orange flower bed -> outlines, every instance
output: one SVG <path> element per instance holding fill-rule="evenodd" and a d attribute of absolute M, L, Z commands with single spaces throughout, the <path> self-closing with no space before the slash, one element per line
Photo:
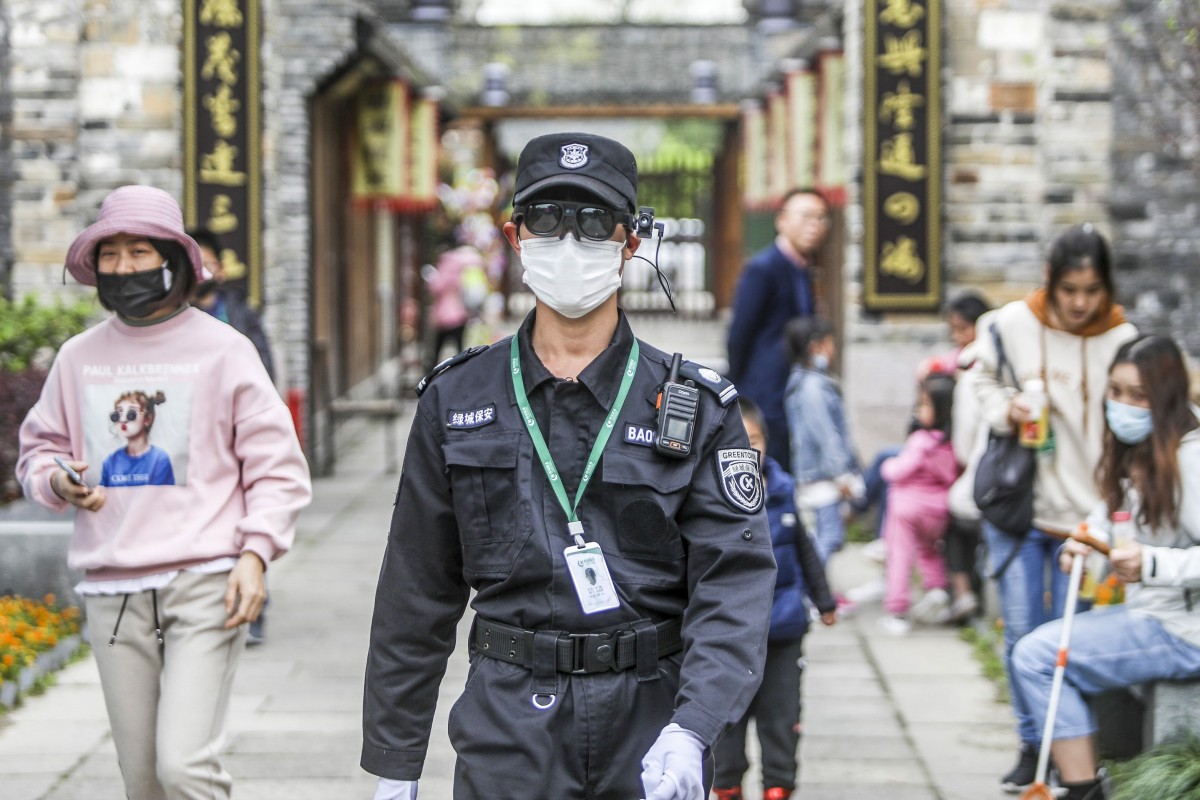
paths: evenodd
<path fill-rule="evenodd" d="M 48 594 L 41 602 L 17 596 L 0 596 L 0 686 L 9 681 L 15 681 L 22 669 L 35 663 L 39 654 L 49 651 L 56 647 L 61 639 L 80 632 L 80 610 L 74 606 L 60 609 L 53 594 Z"/>

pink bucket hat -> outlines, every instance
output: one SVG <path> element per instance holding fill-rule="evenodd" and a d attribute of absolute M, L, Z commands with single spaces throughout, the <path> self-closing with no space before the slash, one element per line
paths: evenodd
<path fill-rule="evenodd" d="M 148 186 L 130 185 L 116 189 L 107 195 L 101 204 L 97 221 L 82 232 L 71 245 L 66 258 L 66 268 L 79 283 L 89 286 L 96 286 L 95 248 L 102 240 L 121 233 L 150 238 L 176 241 L 185 248 L 199 282 L 209 275 L 202 265 L 203 261 L 199 246 L 185 231 L 181 210 L 175 199 L 168 192 Z"/>

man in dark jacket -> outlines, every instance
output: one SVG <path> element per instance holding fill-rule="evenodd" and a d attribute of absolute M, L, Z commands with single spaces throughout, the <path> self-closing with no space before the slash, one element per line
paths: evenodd
<path fill-rule="evenodd" d="M 245 336 L 253 343 L 270 378 L 274 383 L 275 375 L 270 347 L 258 313 L 248 305 L 244 294 L 226 285 L 226 277 L 224 265 L 221 259 L 222 247 L 219 237 L 207 228 L 195 228 L 186 232 L 199 244 L 204 267 L 212 277 L 198 285 L 191 302 L 212 316 L 226 323 Z M 247 644 L 252 646 L 264 644 L 267 615 L 265 604 L 264 610 L 249 626 Z"/>
<path fill-rule="evenodd" d="M 188 234 L 199 244 L 204 260 L 204 266 L 212 276 L 212 280 L 201 283 L 197 288 L 193 302 L 198 307 L 215 317 L 222 320 L 247 337 L 254 344 L 269 375 L 274 382 L 275 375 L 270 347 L 258 313 L 248 305 L 245 295 L 226 285 L 224 266 L 220 257 L 222 249 L 219 238 L 207 228 L 189 229 Z"/>
<path fill-rule="evenodd" d="M 769 455 L 790 472 L 790 449 L 786 415 L 783 402 L 789 366 L 784 339 L 784 327 L 793 318 L 813 315 L 816 310 L 812 274 L 814 256 L 824 242 L 830 228 L 829 203 L 816 189 L 798 188 L 786 193 L 775 218 L 776 241 L 758 253 L 745 265 L 737 286 L 727 341 L 729 367 L 728 376 L 742 395 L 754 401 L 762 411 L 768 430 Z"/>

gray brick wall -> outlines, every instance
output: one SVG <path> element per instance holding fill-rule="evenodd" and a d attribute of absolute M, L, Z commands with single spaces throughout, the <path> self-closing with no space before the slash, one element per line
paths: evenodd
<path fill-rule="evenodd" d="M 49 3 L 32 0 L 8 0 L 5 7 L 8 30 L 8 82 L 11 116 L 5 148 L 12 165 L 10 199 L 11 249 L 13 260 L 11 283 L 14 295 L 35 294 L 83 293 L 74 287 L 61 289 L 61 268 L 66 249 L 85 218 L 77 202 L 80 177 L 79 141 L 82 127 L 79 92 L 81 73 L 79 50 L 83 34 L 83 0 Z"/>
<path fill-rule="evenodd" d="M 943 159 L 945 272 L 948 296 L 966 287 L 980 288 L 998 302 L 1018 297 L 1040 281 L 1044 250 L 1055 232 L 1070 223 L 1087 220 L 1108 228 L 1107 193 L 1111 180 L 1110 158 L 1112 115 L 1107 101 L 1111 91 L 1111 72 L 1105 59 L 1112 0 L 1079 3 L 1002 0 L 982 4 L 974 0 L 946 0 L 944 7 Z M 848 67 L 848 142 L 850 163 L 861 162 L 861 143 L 856 133 L 861 121 L 861 1 L 847 4 L 845 37 Z M 860 208 L 849 212 L 851 242 L 861 241 Z M 853 282 L 861 277 L 861 259 L 856 252 L 849 274 Z"/>
<path fill-rule="evenodd" d="M 11 294 L 10 277 L 13 259 L 12 230 L 12 184 L 14 177 L 14 162 L 11 141 L 11 129 L 13 109 L 9 36 L 10 26 L 7 0 L 0 3 L 0 294 Z"/>
<path fill-rule="evenodd" d="M 997 302 L 1017 297 L 1040 281 L 1045 248 L 1055 233 L 1068 224 L 1090 220 L 1108 231 L 1106 202 L 1110 176 L 1111 113 L 1108 102 L 1112 84 L 1105 51 L 1111 0 L 1084 3 L 1005 0 L 982 5 L 972 0 L 947 0 L 946 7 L 945 206 L 946 269 L 948 294 L 970 285 L 982 289 Z"/>
<path fill-rule="evenodd" d="M 1200 354 L 1200 330 L 1195 323 L 1200 304 L 1200 192 L 1196 189 L 1200 173 L 1199 155 L 1189 160 L 1173 155 L 1168 143 L 1156 129 L 1179 129 L 1185 122 L 1172 103 L 1154 97 L 1147 68 L 1149 59 L 1139 55 L 1140 46 L 1151 45 L 1163 36 L 1164 21 L 1155 0 L 1122 0 L 1112 22 L 1113 39 L 1108 52 L 1112 64 L 1115 135 L 1113 158 L 1112 214 L 1114 223 L 1121 295 L 1131 318 L 1142 330 L 1174 335 L 1194 357 Z M 1155 116 L 1157 125 L 1150 124 L 1147 115 Z"/>

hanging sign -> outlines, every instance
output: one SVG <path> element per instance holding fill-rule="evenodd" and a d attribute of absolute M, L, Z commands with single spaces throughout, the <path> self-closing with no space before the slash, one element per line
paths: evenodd
<path fill-rule="evenodd" d="M 359 92 L 356 105 L 356 129 L 352 162 L 352 181 L 353 199 L 360 203 L 366 202 L 387 207 L 400 207 L 408 196 L 410 183 L 409 132 L 410 119 L 408 86 L 401 81 L 387 80 L 367 84 Z"/>
<path fill-rule="evenodd" d="M 941 296 L 940 201 L 942 161 L 940 130 L 941 121 L 940 80 L 941 26 L 938 0 L 865 0 L 864 35 L 864 257 L 863 306 L 870 310 L 935 310 Z"/>
<path fill-rule="evenodd" d="M 411 207 L 415 210 L 436 208 L 438 201 L 437 193 L 438 179 L 439 131 L 438 121 L 439 115 L 439 105 L 437 101 L 429 98 L 421 98 L 414 103 L 411 126 L 411 176 L 410 197 Z"/>
<path fill-rule="evenodd" d="M 184 213 L 186 226 L 208 228 L 222 241 L 219 256 L 228 282 L 244 281 L 250 305 L 259 307 L 262 297 L 261 114 L 260 15 L 259 0 L 184 0 Z"/>

